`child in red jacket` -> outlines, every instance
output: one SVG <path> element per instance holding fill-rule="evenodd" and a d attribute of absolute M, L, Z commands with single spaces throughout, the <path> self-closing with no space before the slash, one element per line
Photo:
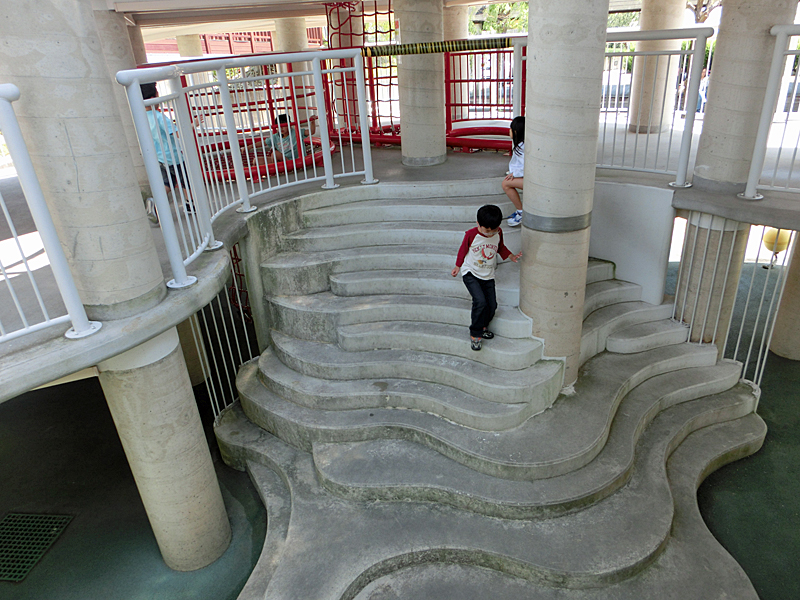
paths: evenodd
<path fill-rule="evenodd" d="M 480 351 L 482 339 L 490 339 L 495 336 L 488 328 L 497 308 L 494 278 L 498 253 L 502 259 L 510 258 L 513 262 L 517 262 L 521 256 L 521 252 L 515 255 L 504 245 L 502 231 L 500 227 L 502 220 L 502 211 L 496 205 L 486 205 L 477 210 L 477 226 L 467 231 L 457 254 L 456 265 L 450 273 L 454 277 L 461 273 L 464 283 L 472 298 L 472 304 L 470 333 L 472 350 Z"/>

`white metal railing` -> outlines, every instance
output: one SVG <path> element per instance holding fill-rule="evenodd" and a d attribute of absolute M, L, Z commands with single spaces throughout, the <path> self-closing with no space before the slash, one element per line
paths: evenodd
<path fill-rule="evenodd" d="M 785 239 L 777 231 L 775 240 L 765 244 L 766 228 L 747 225 L 722 217 L 691 211 L 688 215 L 680 266 L 677 277 L 672 319 L 689 325 L 689 342 L 717 344 L 721 357 L 739 361 L 742 365 L 742 377 L 759 385 L 763 374 L 776 317 L 787 276 L 796 232 L 787 230 Z M 754 260 L 745 259 L 745 247 L 758 243 Z M 752 231 L 757 233 L 751 241 Z"/>
<path fill-rule="evenodd" d="M 255 210 L 250 201 L 272 190 L 313 181 L 324 181 L 323 188 L 334 189 L 336 178 L 363 175 L 362 183 L 375 183 L 370 154 L 363 61 L 359 48 L 195 61 L 168 66 L 118 72 L 117 80 L 125 86 L 173 274 L 169 287 L 182 287 L 194 283 L 185 268 L 203 250 L 218 247 L 213 231 L 213 221 L 232 206 L 243 212 Z M 158 82 L 160 97 L 143 101 L 140 84 Z M 167 144 L 176 148 L 172 161 L 156 152 Z M 161 119 L 170 135 L 161 134 L 150 124 Z M 165 177 L 162 171 L 170 167 L 177 174 Z M 281 120 L 286 119 L 286 128 L 281 132 Z M 170 125 L 178 132 L 171 136 Z"/>
<path fill-rule="evenodd" d="M 800 103 L 800 91 L 798 87 L 798 75 L 800 71 L 796 65 L 800 51 L 797 41 L 789 43 L 800 35 L 800 25 L 777 25 L 770 30 L 776 39 L 751 165 L 745 190 L 739 197 L 753 200 L 762 198 L 757 189 L 770 189 L 800 192 L 800 166 L 798 162 L 798 150 L 800 146 L 800 113 L 797 108 Z"/>
<path fill-rule="evenodd" d="M 685 187 L 694 130 L 695 117 L 707 39 L 715 34 L 712 27 L 686 29 L 608 33 L 604 72 L 597 163 L 599 167 L 662 173 L 676 174 L 675 187 Z M 642 42 L 663 42 L 664 48 L 641 50 Z M 680 48 L 681 41 L 691 41 L 690 48 Z M 638 48 L 631 48 L 630 43 L 639 43 Z"/>
<path fill-rule="evenodd" d="M 64 335 L 72 339 L 88 336 L 100 329 L 101 324 L 88 319 L 77 290 L 50 214 L 47 207 L 12 105 L 20 96 L 19 88 L 12 84 L 0 84 L 0 126 L 16 170 L 29 209 L 66 310 L 68 314 L 55 316 L 51 315 L 34 276 L 34 269 L 29 260 L 31 249 L 18 233 L 5 200 L 0 196 L 0 206 L 11 237 L 0 242 L 0 246 L 10 251 L 0 253 L 0 273 L 8 298 L 16 308 L 17 316 L 13 323 L 0 323 L 0 341 L 5 341 L 58 324 L 71 322 L 72 326 Z M 31 296 L 35 301 L 34 315 L 29 304 Z"/>

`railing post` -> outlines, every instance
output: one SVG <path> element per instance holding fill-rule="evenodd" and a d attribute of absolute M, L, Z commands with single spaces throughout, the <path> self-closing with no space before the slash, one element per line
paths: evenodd
<path fill-rule="evenodd" d="M 97 332 L 102 326 L 101 322 L 90 321 L 87 316 L 70 271 L 69 266 L 45 200 L 12 105 L 20 96 L 20 90 L 14 84 L 0 84 L 0 127 L 17 172 L 19 181 L 31 214 L 50 262 L 51 269 L 72 324 L 72 328 L 66 332 L 65 337 L 72 339 L 82 338 Z"/>
<path fill-rule="evenodd" d="M 233 108 L 230 95 L 230 90 L 225 67 L 217 69 L 217 77 L 220 87 L 220 98 L 222 103 L 226 130 L 236 181 L 237 188 L 243 205 L 236 211 L 245 213 L 254 211 L 257 208 L 250 205 L 249 193 L 245 179 L 245 175 L 238 140 L 237 129 L 233 112 Z"/>
<path fill-rule="evenodd" d="M 126 88 L 129 103 L 143 158 L 144 164 L 159 217 L 159 222 L 162 232 L 171 269 L 174 278 L 166 283 L 168 287 L 177 289 L 190 286 L 197 281 L 196 277 L 187 275 L 181 252 L 177 234 L 158 159 L 140 86 L 139 80 L 134 79 L 127 83 L 120 81 Z"/>
<path fill-rule="evenodd" d="M 761 114 L 755 143 L 754 152 L 749 171 L 745 191 L 737 196 L 747 200 L 761 200 L 764 196 L 757 193 L 756 189 L 764 164 L 767 148 L 767 140 L 772 120 L 775 110 L 783 67 L 784 56 L 788 48 L 790 37 L 789 33 L 778 26 L 772 28 L 771 33 L 776 36 L 775 45 Z"/>
<path fill-rule="evenodd" d="M 522 52 L 523 42 L 515 39 L 513 42 L 513 75 L 512 98 L 512 117 L 521 116 L 522 104 L 522 89 L 524 84 Z"/>
<path fill-rule="evenodd" d="M 365 179 L 360 183 L 365 184 L 374 184 L 379 182 L 374 178 L 373 173 L 369 135 L 369 124 L 366 106 L 366 87 L 364 73 L 364 62 L 363 57 L 359 51 L 355 58 L 355 68 L 358 100 L 359 120 L 360 124 L 362 147 L 362 153 L 365 175 Z"/>
<path fill-rule="evenodd" d="M 686 102 L 686 112 L 683 135 L 682 135 L 676 175 L 676 180 L 668 185 L 677 188 L 686 188 L 692 185 L 686 181 L 687 177 L 689 158 L 692 142 L 694 125 L 696 112 L 689 109 L 696 106 L 705 55 L 705 51 L 708 34 L 702 30 L 698 32 L 692 57 L 692 65 L 690 73 Z"/>
<path fill-rule="evenodd" d="M 187 100 L 180 77 L 173 77 L 167 81 L 172 94 L 178 94 L 175 103 L 177 115 L 177 126 L 182 143 L 184 155 L 188 172 L 192 197 L 204 235 L 208 236 L 207 250 L 214 250 L 223 246 L 222 242 L 215 240 L 211 221 L 210 208 L 199 158 L 192 119 L 188 109 Z"/>
<path fill-rule="evenodd" d="M 320 137 L 322 145 L 323 164 L 326 182 L 322 187 L 324 189 L 333 189 L 339 187 L 334 181 L 328 124 L 327 120 L 321 120 L 317 121 L 320 126 Z M 317 56 L 312 59 L 313 77 L 317 110 L 324 110 L 326 106 L 325 99 L 320 58 Z"/>

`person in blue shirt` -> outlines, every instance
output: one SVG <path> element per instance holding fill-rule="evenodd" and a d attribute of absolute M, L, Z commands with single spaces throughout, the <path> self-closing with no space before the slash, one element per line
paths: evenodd
<path fill-rule="evenodd" d="M 261 140 L 256 140 L 256 145 L 263 145 L 263 147 L 271 149 L 276 160 L 285 160 L 289 161 L 294 160 L 302 156 L 300 149 L 298 147 L 298 142 L 295 128 L 291 125 L 288 114 L 281 114 L 275 119 L 276 131 Z M 309 129 L 300 128 L 300 133 L 303 140 L 316 132 L 316 122 L 317 116 L 309 117 Z"/>

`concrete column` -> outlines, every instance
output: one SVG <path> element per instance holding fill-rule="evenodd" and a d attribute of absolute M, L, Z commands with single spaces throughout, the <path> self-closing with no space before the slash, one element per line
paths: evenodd
<path fill-rule="evenodd" d="M 734 300 L 749 233 L 749 224 L 694 213 L 686 228 L 687 243 L 686 256 L 682 258 L 684 264 L 676 293 L 676 318 L 688 324 L 693 324 L 690 341 L 697 343 L 717 343 L 720 358 L 724 353 Z"/>
<path fill-rule="evenodd" d="M 306 22 L 305 17 L 277 18 L 275 24 L 276 28 L 273 39 L 273 48 L 275 52 L 296 52 L 309 49 L 308 43 Z"/>
<path fill-rule="evenodd" d="M 443 11 L 443 40 L 449 40 L 467 39 L 469 35 L 469 6 L 455 6 L 453 7 L 445 7 Z M 450 115 L 451 120 L 466 118 L 468 107 L 462 106 L 468 103 L 469 92 L 467 83 L 450 84 L 449 92 L 453 102 Z M 469 57 L 464 55 L 457 60 L 453 60 L 451 64 L 451 77 L 458 79 L 466 78 L 469 72 Z"/>
<path fill-rule="evenodd" d="M 195 570 L 208 565 L 224 553 L 231 539 L 231 530 L 180 347 L 177 330 L 173 328 L 142 345 L 98 365 L 100 373 L 99 378 L 163 558 L 170 568 L 181 571 Z"/>
<path fill-rule="evenodd" d="M 114 79 L 116 73 L 123 70 L 136 68 L 136 64 L 124 16 L 119 13 L 105 10 L 95 10 L 94 16 L 109 74 L 112 79 L 112 86 L 137 179 L 140 187 L 144 192 L 149 192 L 149 184 L 124 87 L 116 83 Z"/>
<path fill-rule="evenodd" d="M 680 59 L 676 57 L 656 56 L 639 57 L 634 60 L 630 106 L 631 116 L 629 130 L 635 133 L 642 133 L 664 131 L 670 127 L 675 101 L 674 90 L 670 86 L 665 96 L 664 91 L 666 84 L 672 85 L 677 81 Z M 686 4 L 684 0 L 642 0 L 640 30 L 676 29 L 683 26 L 684 15 Z M 637 42 L 637 51 L 657 51 L 680 50 L 681 44 L 680 40 L 663 40 Z"/>
<path fill-rule="evenodd" d="M 100 321 L 133 315 L 158 304 L 166 293 L 163 276 L 143 204 L 119 110 L 90 3 L 77 0 L 6 0 L 5 18 L 0 20 L 0 58 L 5 80 L 18 84 L 22 98 L 14 104 L 35 168 L 89 317 Z"/>
<path fill-rule="evenodd" d="M 532 0 L 529 5 L 527 113 L 526 124 L 521 277 L 520 286 L 520 309 L 533 320 L 533 335 L 544 339 L 546 356 L 566 358 L 565 385 L 571 385 L 577 379 L 588 254 L 591 212 L 593 201 L 600 98 L 609 0 L 564 0 L 554 5 L 550 0 Z"/>
<path fill-rule="evenodd" d="M 698 147 L 693 179 L 694 188 L 699 192 L 733 195 L 744 190 L 755 144 L 756 136 L 775 39 L 768 33 L 773 24 L 793 22 L 797 4 L 792 0 L 726 0 L 721 17 L 702 131 Z M 719 314 L 712 315 L 719 323 L 720 332 L 727 332 L 732 314 L 732 289 L 721 289 L 719 269 L 727 269 L 729 281 L 739 281 L 743 259 L 739 248 L 735 247 L 729 265 L 726 257 L 715 271 L 716 249 L 722 244 L 722 258 L 730 245 L 724 233 L 721 243 L 718 229 L 704 221 L 696 223 L 698 240 L 709 240 L 709 251 L 703 265 L 701 255 L 682 257 L 684 273 L 691 266 L 686 262 L 692 260 L 691 271 L 704 274 L 704 281 L 691 281 L 689 291 L 692 304 L 699 294 L 698 306 L 719 306 Z M 694 330 L 702 330 L 702 320 L 707 320 L 704 309 L 694 314 Z M 737 244 L 746 245 L 746 224 L 737 235 Z M 691 323 L 693 310 L 685 313 L 684 320 Z M 707 327 L 702 336 L 705 341 L 708 334 Z M 720 294 L 731 295 L 721 300 Z"/>
<path fill-rule="evenodd" d="M 444 59 L 441 53 L 414 55 L 398 57 L 399 103 L 401 118 L 401 151 L 403 164 L 411 166 L 430 166 L 443 163 L 446 159 L 445 117 L 444 102 Z M 395 17 L 399 24 L 400 39 L 402 43 L 411 43 L 443 41 L 443 6 L 441 0 L 430 2 L 414 2 L 410 0 L 398 0 L 395 5 Z"/>
<path fill-rule="evenodd" d="M 794 249 L 783 295 L 776 319 L 773 336 L 770 345 L 770 350 L 780 356 L 793 360 L 800 360 L 800 244 L 796 243 Z"/>
<path fill-rule="evenodd" d="M 147 63 L 146 48 L 141 29 L 139 26 L 128 26 L 128 34 L 130 41 L 135 64 L 137 65 L 143 65 Z"/>
<path fill-rule="evenodd" d="M 179 55 L 182 57 L 202 57 L 203 53 L 202 42 L 199 34 L 189 34 L 176 36 Z"/>
<path fill-rule="evenodd" d="M 703 128 L 698 148 L 693 180 L 695 187 L 707 187 L 738 192 L 744 189 L 751 161 L 775 40 L 768 32 L 773 25 L 793 22 L 797 5 L 793 0 L 726 0 L 721 17 L 710 81 Z"/>

